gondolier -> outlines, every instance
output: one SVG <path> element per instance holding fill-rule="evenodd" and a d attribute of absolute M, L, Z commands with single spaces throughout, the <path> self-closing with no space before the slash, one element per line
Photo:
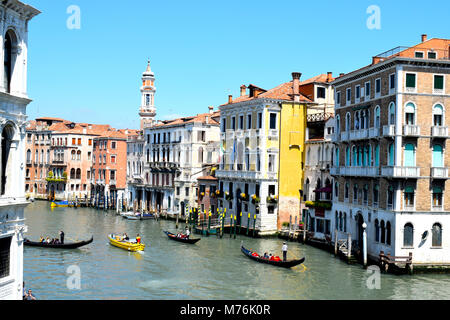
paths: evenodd
<path fill-rule="evenodd" d="M 188 239 L 189 239 L 190 233 L 188 226 L 186 226 L 185 238 Z"/>
<path fill-rule="evenodd" d="M 61 230 L 59 234 L 60 234 L 60 243 L 63 244 L 64 244 L 64 237 L 65 235 L 63 231 Z"/>
<path fill-rule="evenodd" d="M 283 261 L 286 261 L 287 259 L 287 255 L 288 247 L 286 243 L 287 242 L 284 242 L 282 247 L 283 257 Z"/>

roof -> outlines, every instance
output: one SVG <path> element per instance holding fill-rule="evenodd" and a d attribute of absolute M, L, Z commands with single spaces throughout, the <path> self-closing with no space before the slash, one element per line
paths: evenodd
<path fill-rule="evenodd" d="M 252 88 L 263 92 L 255 96 L 251 97 L 248 94 L 240 96 L 232 100 L 231 104 L 254 100 L 263 98 L 270 99 L 290 101 L 294 101 L 294 96 L 293 81 L 292 81 L 281 84 L 276 87 L 269 90 L 265 90 L 252 84 L 249 85 L 248 88 Z M 304 81 L 299 81 L 299 87 L 312 83 L 327 83 L 328 74 L 322 74 L 311 78 Z M 300 102 L 309 103 L 314 102 L 305 95 L 303 95 L 300 91 Z M 221 106 L 229 105 L 228 103 Z M 334 79 L 332 77 L 332 82 Z"/>
<path fill-rule="evenodd" d="M 215 111 L 217 112 L 209 113 L 197 114 L 196 116 L 184 117 L 171 120 L 165 120 L 158 123 L 149 128 L 151 129 L 156 128 L 160 128 L 168 126 L 181 125 L 192 123 L 199 123 L 215 125 L 219 125 L 219 123 L 214 119 L 220 116 L 220 111 Z"/>
<path fill-rule="evenodd" d="M 441 53 L 441 58 L 438 57 L 438 59 L 442 59 L 442 57 L 450 57 L 450 39 L 433 38 L 429 40 L 425 41 L 411 47 L 398 47 L 373 57 L 372 63 L 363 67 L 342 75 L 334 80 L 338 80 L 349 75 L 355 74 L 363 70 L 371 67 L 379 63 L 391 60 L 398 57 L 409 58 L 415 58 L 415 51 L 421 51 L 430 50 L 438 52 L 438 54 Z M 424 58 L 416 58 L 416 59 L 428 60 Z"/>

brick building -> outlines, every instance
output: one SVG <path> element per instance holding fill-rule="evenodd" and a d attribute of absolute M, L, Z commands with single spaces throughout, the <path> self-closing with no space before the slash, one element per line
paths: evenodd
<path fill-rule="evenodd" d="M 370 65 L 347 74 L 343 74 L 333 82 L 335 89 L 335 142 L 333 175 L 335 196 L 333 205 L 334 217 L 332 228 L 338 230 L 340 238 L 347 231 L 362 249 L 363 231 L 367 232 L 369 256 L 376 258 L 381 250 L 396 256 L 406 256 L 412 251 L 414 264 L 450 263 L 450 255 L 445 253 L 450 245 L 450 233 L 446 232 L 450 224 L 450 185 L 448 171 L 450 156 L 448 133 L 450 114 L 445 111 L 450 104 L 450 58 L 449 53 L 450 39 L 429 39 L 423 34 L 421 43 L 412 47 L 398 47 L 373 57 Z"/>

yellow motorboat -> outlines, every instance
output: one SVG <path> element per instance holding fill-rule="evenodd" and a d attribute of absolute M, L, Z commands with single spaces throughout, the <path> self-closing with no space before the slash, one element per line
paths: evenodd
<path fill-rule="evenodd" d="M 69 207 L 69 202 L 67 201 L 62 201 L 60 202 L 51 202 L 51 208 L 60 207 Z"/>
<path fill-rule="evenodd" d="M 111 245 L 124 249 L 128 251 L 136 252 L 137 251 L 144 251 L 145 245 L 146 244 L 141 243 L 137 243 L 129 240 L 129 241 L 122 240 L 123 237 L 118 235 L 110 234 L 108 237 Z"/>

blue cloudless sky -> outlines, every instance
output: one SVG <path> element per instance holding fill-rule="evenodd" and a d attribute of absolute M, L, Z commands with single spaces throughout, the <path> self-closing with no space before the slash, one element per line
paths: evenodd
<path fill-rule="evenodd" d="M 27 111 L 30 119 L 43 116 L 59 117 L 78 122 L 109 124 L 117 128 L 139 128 L 138 110 L 140 103 L 141 76 L 149 59 L 156 78 L 156 96 L 157 118 L 161 119 L 207 112 L 209 105 L 217 107 L 226 102 L 228 94 L 239 95 L 239 85 L 252 83 L 268 90 L 290 80 L 292 71 L 302 72 L 302 80 L 331 70 L 335 76 L 369 64 L 372 56 L 398 46 L 411 46 L 419 43 L 421 34 L 426 33 L 429 38 L 450 38 L 448 13 L 450 9 L 450 1 L 434 1 L 430 3 L 403 0 L 393 1 L 376 0 L 346 1 L 325 0 L 321 1 L 237 1 L 233 0 L 221 1 L 163 1 L 141 0 L 128 1 L 84 0 L 22 0 L 43 12 L 29 24 L 28 93 L 33 100 Z M 381 30 L 369 29 L 366 23 L 370 16 L 366 9 L 373 4 L 380 8 Z M 70 5 L 77 5 L 81 12 L 81 29 L 67 29 L 67 21 L 72 15 L 66 12 Z"/>

